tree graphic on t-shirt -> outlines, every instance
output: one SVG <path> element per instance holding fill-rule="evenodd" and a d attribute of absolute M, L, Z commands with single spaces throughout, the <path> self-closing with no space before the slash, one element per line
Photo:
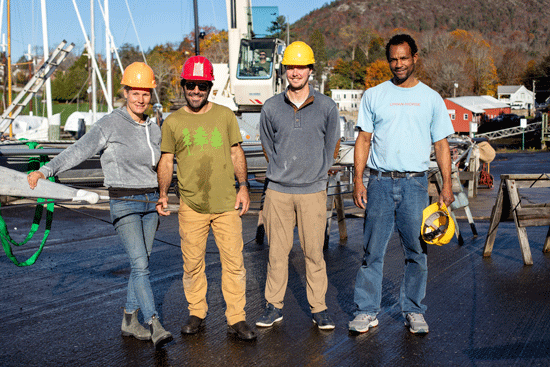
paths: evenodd
<path fill-rule="evenodd" d="M 212 133 L 211 136 L 211 143 L 212 147 L 217 148 L 221 147 L 223 144 L 223 142 L 221 134 L 217 128 L 217 126 Z"/>
<path fill-rule="evenodd" d="M 204 129 L 202 128 L 204 127 L 200 127 L 196 130 L 195 131 L 194 140 L 194 144 L 196 145 L 200 145 L 201 147 L 201 152 L 204 148 L 202 147 L 206 144 L 208 144 L 208 138 Z"/>
<path fill-rule="evenodd" d="M 183 139 L 183 144 L 188 150 L 188 155 L 192 155 L 191 150 L 190 152 L 191 140 L 191 136 L 189 130 L 186 128 L 184 128 L 182 132 L 183 136 L 182 141 Z"/>

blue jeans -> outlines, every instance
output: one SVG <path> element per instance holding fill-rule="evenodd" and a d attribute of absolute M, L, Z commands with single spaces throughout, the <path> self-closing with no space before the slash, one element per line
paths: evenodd
<path fill-rule="evenodd" d="M 420 233 L 422 218 L 422 211 L 428 205 L 427 180 L 427 175 L 420 177 L 409 177 L 396 179 L 388 177 L 383 177 L 379 175 L 370 175 L 367 192 L 367 206 L 365 214 L 364 237 L 364 255 L 362 264 L 357 274 L 354 294 L 354 298 L 357 308 L 356 315 L 362 313 L 376 316 L 380 311 L 384 258 L 389 240 L 395 227 L 399 234 L 405 257 L 404 275 L 399 297 L 402 314 L 413 313 L 425 313 L 426 307 L 421 303 L 425 296 L 427 279 L 427 261 L 426 246 L 424 242 L 420 240 Z"/>
<path fill-rule="evenodd" d="M 131 271 L 128 284 L 127 299 L 125 307 L 126 311 L 130 313 L 141 308 L 146 323 L 154 316 L 158 316 L 156 309 L 152 290 L 149 279 L 149 259 L 152 249 L 155 234 L 159 221 L 158 214 L 154 206 L 159 197 L 158 193 L 128 196 L 120 199 L 149 200 L 155 203 L 148 203 L 113 199 L 110 201 L 111 217 L 115 229 L 119 236 L 123 246 L 130 259 Z"/>

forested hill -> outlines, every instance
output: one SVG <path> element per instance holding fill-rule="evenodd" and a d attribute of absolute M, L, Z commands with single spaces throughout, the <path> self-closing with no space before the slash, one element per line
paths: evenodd
<path fill-rule="evenodd" d="M 550 0 L 494 0 L 490 1 L 470 0 L 413 0 L 336 0 L 310 13 L 291 26 L 292 32 L 298 37 L 309 38 L 316 28 L 324 35 L 329 60 L 337 57 L 349 45 L 354 33 L 358 33 L 365 29 L 376 32 L 385 38 L 398 28 L 416 35 L 437 32 L 449 32 L 458 29 L 469 31 L 477 31 L 494 46 L 502 48 L 521 50 L 533 56 L 546 53 L 550 45 Z"/>

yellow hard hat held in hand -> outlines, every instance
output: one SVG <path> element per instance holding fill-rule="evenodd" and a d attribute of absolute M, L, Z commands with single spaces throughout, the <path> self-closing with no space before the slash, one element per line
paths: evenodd
<path fill-rule="evenodd" d="M 433 203 L 424 209 L 421 230 L 422 239 L 427 243 L 440 246 L 449 243 L 453 236 L 455 231 L 455 224 L 448 211 L 447 207 L 443 203 L 440 208 L 439 203 Z"/>

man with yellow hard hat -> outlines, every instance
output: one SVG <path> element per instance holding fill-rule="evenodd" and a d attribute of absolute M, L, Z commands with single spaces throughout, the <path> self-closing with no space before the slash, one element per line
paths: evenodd
<path fill-rule="evenodd" d="M 282 309 L 288 278 L 288 258 L 293 245 L 293 230 L 297 226 L 306 264 L 307 296 L 314 322 L 320 329 L 329 330 L 334 329 L 335 325 L 328 314 L 325 299 L 328 284 L 323 251 L 326 220 L 326 189 L 329 170 L 334 160 L 333 153 L 337 144 L 339 115 L 336 103 L 330 98 L 314 90 L 308 83 L 315 62 L 312 50 L 306 43 L 297 41 L 286 47 L 282 62 L 285 67 L 289 86 L 285 91 L 267 100 L 262 109 L 260 120 L 260 136 L 268 161 L 266 176 L 269 180 L 262 214 L 270 247 L 265 291 L 266 305 L 264 313 L 256 322 L 256 326 L 269 327 L 283 319 Z"/>

